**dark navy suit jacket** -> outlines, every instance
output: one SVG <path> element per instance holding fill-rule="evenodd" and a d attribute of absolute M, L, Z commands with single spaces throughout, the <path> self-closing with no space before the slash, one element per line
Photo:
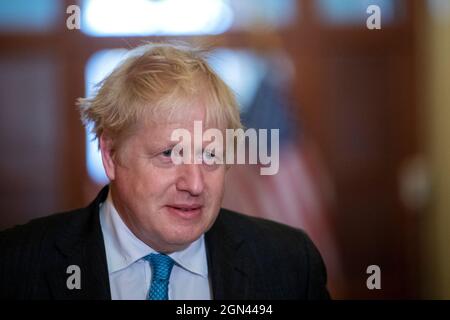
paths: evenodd
<path fill-rule="evenodd" d="M 34 220 L 27 224 L 4 231 L 0 233 L 0 299 L 111 299 L 108 273 L 104 242 L 99 219 L 99 206 L 106 198 L 109 187 L 105 187 L 88 207 Z M 326 272 L 321 256 L 311 241 L 304 232 L 278 223 L 246 216 L 222 208 L 217 220 L 205 236 L 211 285 L 214 299 L 328 299 L 329 295 L 326 286 Z M 81 289 L 68 289 L 67 280 L 72 274 L 66 271 L 70 265 L 80 266 L 81 276 Z"/>

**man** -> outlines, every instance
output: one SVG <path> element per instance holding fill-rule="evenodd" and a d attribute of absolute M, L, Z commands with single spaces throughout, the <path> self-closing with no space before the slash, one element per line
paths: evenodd
<path fill-rule="evenodd" d="M 98 139 L 104 167 L 110 182 L 87 208 L 49 216 L 3 232 L 0 236 L 0 296 L 4 298 L 41 299 L 327 299 L 326 272 L 320 255 L 309 238 L 301 231 L 273 222 L 246 216 L 220 208 L 223 194 L 226 165 L 220 162 L 208 163 L 192 161 L 175 164 L 173 155 L 175 143 L 172 138 L 173 131 L 181 128 L 194 135 L 194 123 L 201 123 L 204 129 L 213 128 L 222 130 L 241 128 L 238 107 L 231 91 L 206 63 L 202 53 L 186 47 L 161 44 L 150 44 L 137 49 L 103 81 L 95 97 L 80 100 L 81 114 L 85 124 L 91 123 Z M 205 153 L 203 141 L 199 151 L 194 147 L 190 160 Z"/>

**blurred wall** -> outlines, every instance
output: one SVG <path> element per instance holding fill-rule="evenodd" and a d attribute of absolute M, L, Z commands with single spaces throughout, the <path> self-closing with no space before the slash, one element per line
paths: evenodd
<path fill-rule="evenodd" d="M 421 39 L 424 52 L 423 70 L 426 70 L 424 77 L 420 82 L 424 84 L 426 92 L 424 102 L 427 121 L 426 127 L 427 135 L 427 150 L 430 158 L 432 183 L 432 198 L 425 222 L 426 233 L 424 251 L 424 297 L 429 298 L 450 299 L 450 183 L 450 7 L 446 12 L 434 17 L 430 15 L 420 22 L 425 24 L 424 33 Z"/>

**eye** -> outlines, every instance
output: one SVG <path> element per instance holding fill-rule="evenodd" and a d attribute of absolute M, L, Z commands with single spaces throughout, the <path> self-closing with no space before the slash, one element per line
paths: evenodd
<path fill-rule="evenodd" d="M 168 149 L 168 150 L 163 151 L 161 154 L 165 157 L 171 157 L 172 151 L 172 149 Z"/>
<path fill-rule="evenodd" d="M 205 150 L 205 153 L 206 157 L 211 158 L 215 158 L 215 156 L 216 156 L 214 151 L 209 150 Z"/>

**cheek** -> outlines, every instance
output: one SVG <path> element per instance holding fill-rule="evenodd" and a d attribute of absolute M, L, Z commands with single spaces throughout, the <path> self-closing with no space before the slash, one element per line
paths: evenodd
<path fill-rule="evenodd" d="M 171 185 L 173 185 L 176 183 L 178 176 L 177 171 L 175 167 L 163 168 L 154 165 L 150 165 L 147 169 L 145 175 L 146 180 L 155 185 L 159 187 L 160 190 L 164 190 Z"/>
<path fill-rule="evenodd" d="M 219 201 L 220 202 L 221 201 L 224 189 L 225 175 L 225 171 L 224 169 L 220 169 L 215 172 L 207 176 L 208 182 L 208 188 L 211 196 L 215 201 L 215 202 Z"/>
<path fill-rule="evenodd" d="M 130 164 L 125 168 L 121 168 L 117 171 L 115 183 L 122 187 L 120 188 L 128 189 L 128 192 L 134 194 L 134 197 L 138 197 L 143 199 L 157 198 L 161 198 L 164 193 L 169 189 L 174 180 L 174 174 L 169 170 L 155 167 L 150 164 L 146 165 L 138 164 Z"/>

